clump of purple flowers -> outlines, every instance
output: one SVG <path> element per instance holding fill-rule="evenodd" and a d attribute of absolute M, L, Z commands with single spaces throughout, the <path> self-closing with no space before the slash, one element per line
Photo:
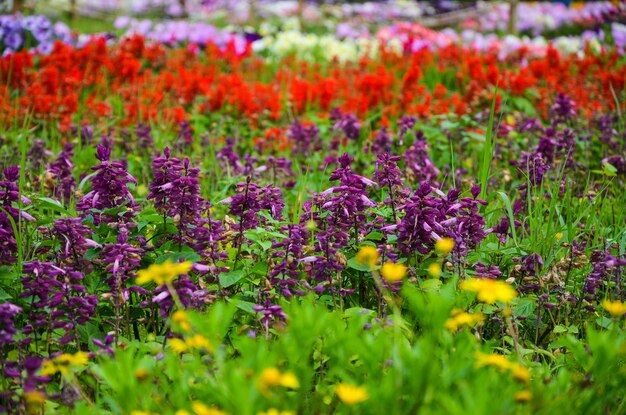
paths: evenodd
<path fill-rule="evenodd" d="M 55 161 L 50 163 L 46 171 L 46 186 L 51 190 L 52 195 L 67 205 L 70 201 L 74 193 L 76 186 L 76 180 L 74 179 L 73 172 L 74 165 L 72 161 L 73 153 L 73 148 L 71 144 L 67 144 L 64 149 L 60 152 Z"/>
<path fill-rule="evenodd" d="M 344 134 L 347 139 L 352 140 L 358 140 L 360 136 L 361 124 L 358 120 L 354 114 L 343 114 L 339 108 L 332 109 L 330 116 L 330 120 L 334 123 L 333 130 L 341 130 Z"/>
<path fill-rule="evenodd" d="M 53 330 L 62 329 L 66 334 L 58 339 L 61 346 L 77 339 L 77 326 L 84 324 L 89 321 L 95 312 L 98 301 L 96 295 L 87 294 L 86 290 L 83 284 L 84 276 L 80 271 L 66 271 L 49 262 L 32 261 L 23 264 L 23 271 L 25 275 L 22 279 L 23 290 L 19 297 L 28 299 L 30 307 L 24 311 L 28 316 L 29 324 L 24 327 L 23 333 L 27 335 L 34 334 L 35 340 L 45 333 L 49 334 Z M 27 338 L 25 342 L 30 342 L 33 338 Z"/>
<path fill-rule="evenodd" d="M 19 333 L 15 326 L 15 318 L 22 310 L 21 308 L 9 302 L 6 302 L 0 305 L 0 356 L 2 356 L 3 348 L 7 345 L 12 344 L 14 340 L 13 336 Z"/>
<path fill-rule="evenodd" d="M 9 264 L 14 262 L 18 250 L 16 236 L 14 231 L 19 229 L 20 220 L 24 219 L 30 221 L 36 220 L 31 215 L 15 206 L 20 201 L 24 204 L 30 204 L 30 200 L 24 196 L 20 196 L 18 183 L 20 175 L 18 166 L 5 167 L 3 174 L 3 180 L 0 180 L 0 206 L 3 208 L 0 211 L 0 264 Z"/>
<path fill-rule="evenodd" d="M 133 214 L 136 207 L 133 197 L 127 185 L 130 183 L 137 184 L 136 179 L 126 171 L 123 164 L 119 162 L 110 161 L 111 150 L 103 145 L 98 145 L 96 155 L 101 164 L 91 168 L 97 173 L 91 178 L 92 190 L 80 199 L 76 209 L 81 213 L 83 218 L 88 215 L 92 215 L 96 226 L 102 222 L 108 223 L 120 220 L 128 220 Z M 123 209 L 118 213 L 111 213 L 105 211 L 113 208 L 118 208 Z"/>
<path fill-rule="evenodd" d="M 312 150 L 319 148 L 319 130 L 315 125 L 305 126 L 297 119 L 295 119 L 289 128 L 287 135 L 288 138 L 294 142 L 295 152 L 304 156 L 308 156 Z"/>
<path fill-rule="evenodd" d="M 407 177 L 411 182 L 418 183 L 428 183 L 435 184 L 438 176 L 440 172 L 439 171 L 429 157 L 429 148 L 428 143 L 422 131 L 421 130 L 416 133 L 414 143 L 407 148 L 403 154 L 403 158 Z"/>

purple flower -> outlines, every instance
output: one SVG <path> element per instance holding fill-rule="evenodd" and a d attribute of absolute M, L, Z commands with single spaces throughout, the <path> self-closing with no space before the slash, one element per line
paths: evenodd
<path fill-rule="evenodd" d="M 564 122 L 576 117 L 577 113 L 576 108 L 576 104 L 574 101 L 570 100 L 568 96 L 562 93 L 558 93 L 554 105 L 550 108 L 549 113 L 552 118 L 553 123 Z"/>
<path fill-rule="evenodd" d="M 398 156 L 392 156 L 388 153 L 378 155 L 376 163 L 376 169 L 374 176 L 380 187 L 386 189 L 389 197 L 384 200 L 385 204 L 391 206 L 394 222 L 397 222 L 397 206 L 404 203 L 404 201 L 408 195 L 409 190 L 401 188 L 404 182 L 402 174 L 396 163 L 402 159 Z"/>
<path fill-rule="evenodd" d="M 77 326 L 88 322 L 95 312 L 98 298 L 94 295 L 88 295 L 82 283 L 84 278 L 82 273 L 77 271 L 66 271 L 52 263 L 47 262 L 32 261 L 23 264 L 23 271 L 25 275 L 22 279 L 23 290 L 20 297 L 28 299 L 29 308 L 24 310 L 28 317 L 29 324 L 23 330 L 24 334 L 38 333 L 44 329 L 50 331 L 60 329 L 66 333 L 57 340 L 64 345 L 77 338 Z"/>
<path fill-rule="evenodd" d="M 314 125 L 306 126 L 302 125 L 298 119 L 295 119 L 293 123 L 290 126 L 287 135 L 288 138 L 294 142 L 295 151 L 300 154 L 306 156 L 310 154 L 310 151 L 319 147 L 319 129 Z"/>
<path fill-rule="evenodd" d="M 21 308 L 11 303 L 7 302 L 0 305 L 0 356 L 4 346 L 13 343 L 13 336 L 19 333 L 14 324 L 14 320 L 18 313 L 19 313 L 23 310 Z"/>
<path fill-rule="evenodd" d="M 283 295 L 288 298 L 294 294 L 299 295 L 304 295 L 304 291 L 297 289 L 298 281 L 300 278 L 300 271 L 299 266 L 303 257 L 303 248 L 309 238 L 309 234 L 305 227 L 299 224 L 294 224 L 282 227 L 282 232 L 288 236 L 280 241 L 275 242 L 272 246 L 275 263 L 269 274 L 270 283 L 278 288 Z"/>
<path fill-rule="evenodd" d="M 407 177 L 411 182 L 420 183 L 428 182 L 434 184 L 436 179 L 439 174 L 439 171 L 430 159 L 428 155 L 429 150 L 427 142 L 422 131 L 418 131 L 416 135 L 414 143 L 405 150 L 403 156 Z"/>
<path fill-rule="evenodd" d="M 357 140 L 360 136 L 361 123 L 358 120 L 354 114 L 344 114 L 336 107 L 331 113 L 330 118 L 335 124 L 332 126 L 333 130 L 341 130 L 349 140 Z"/>
<path fill-rule="evenodd" d="M 18 183 L 20 175 L 18 166 L 5 167 L 3 174 L 3 180 L 0 180 L 0 206 L 4 209 L 0 211 L 0 264 L 7 264 L 15 262 L 17 250 L 17 244 L 13 229 L 14 224 L 18 224 L 21 218 L 30 221 L 36 220 L 29 214 L 21 210 L 14 206 L 21 198 L 22 204 L 30 204 L 30 200 L 23 196 L 20 196 Z"/>
<path fill-rule="evenodd" d="M 17 30 L 10 32 L 4 36 L 3 40 L 4 46 L 10 50 L 17 51 L 22 45 L 24 40 L 21 30 Z"/>
<path fill-rule="evenodd" d="M 253 308 L 253 310 L 262 315 L 260 321 L 265 330 L 267 336 L 269 334 L 269 328 L 272 323 L 283 322 L 286 320 L 287 316 L 282 309 L 281 305 L 273 305 L 269 299 L 266 299 L 263 304 L 255 305 Z"/>
<path fill-rule="evenodd" d="M 393 138 L 391 136 L 387 131 L 386 128 L 381 128 L 376 134 L 373 141 L 371 148 L 372 153 L 376 154 L 385 153 L 389 153 L 391 150 L 393 142 Z"/>
<path fill-rule="evenodd" d="M 136 126 L 134 131 L 137 138 L 138 143 L 137 143 L 140 148 L 145 149 L 149 149 L 153 148 L 154 144 L 154 140 L 151 134 L 151 128 L 149 125 L 140 123 Z"/>
<path fill-rule="evenodd" d="M 235 174 L 240 174 L 244 169 L 239 156 L 234 149 L 234 141 L 231 137 L 226 140 L 226 145 L 216 153 L 216 158 L 220 163 L 221 168 L 226 171 L 229 176 Z"/>
<path fill-rule="evenodd" d="M 81 212 L 82 216 L 93 215 L 94 222 L 97 226 L 101 221 L 106 223 L 116 221 L 123 218 L 128 219 L 130 213 L 131 217 L 136 207 L 134 200 L 127 186 L 128 183 L 138 184 L 135 178 L 126 171 L 122 163 L 110 160 L 111 150 L 104 146 L 98 144 L 96 157 L 100 160 L 100 164 L 92 168 L 97 173 L 91 178 L 92 190 L 81 199 L 76 206 L 78 211 Z M 115 214 L 104 212 L 105 210 L 113 208 L 122 208 L 126 206 L 126 211 L 122 214 Z"/>
<path fill-rule="evenodd" d="M 76 187 L 76 182 L 73 176 L 73 170 L 74 166 L 72 161 L 73 153 L 73 148 L 71 144 L 67 144 L 64 149 L 59 154 L 57 158 L 54 162 L 50 163 L 46 172 L 46 181 L 47 185 L 51 190 L 53 195 L 67 205 L 70 201 Z"/>

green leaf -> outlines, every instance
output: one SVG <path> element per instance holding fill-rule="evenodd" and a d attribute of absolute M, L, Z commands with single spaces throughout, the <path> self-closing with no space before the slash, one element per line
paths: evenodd
<path fill-rule="evenodd" d="M 231 286 L 235 284 L 243 278 L 245 277 L 245 271 L 240 269 L 241 270 L 237 270 L 221 273 L 219 277 L 220 284 L 222 288 L 226 288 Z"/>
<path fill-rule="evenodd" d="M 59 201 L 46 197 L 38 197 L 34 199 L 38 207 L 50 209 L 64 214 L 70 214 L 67 210 Z"/>
<path fill-rule="evenodd" d="M 355 257 L 348 259 L 348 267 L 360 271 L 368 272 L 372 269 L 369 265 L 363 264 L 358 261 L 356 257 Z"/>
<path fill-rule="evenodd" d="M 187 252 L 180 252 L 170 253 L 164 254 L 158 257 L 155 261 L 156 264 L 161 264 L 169 260 L 170 261 L 175 263 L 181 260 L 186 261 L 197 262 L 202 259 L 200 255 L 193 251 Z"/>
<path fill-rule="evenodd" d="M 246 301 L 234 298 L 228 301 L 232 302 L 238 308 L 248 313 L 252 314 L 256 314 L 256 311 L 253 310 L 253 307 L 257 304 L 250 302 Z"/>
<path fill-rule="evenodd" d="M 381 241 L 382 240 L 384 235 L 380 232 L 375 231 L 370 233 L 365 237 L 365 240 Z"/>
<path fill-rule="evenodd" d="M 430 279 L 423 280 L 420 284 L 420 288 L 425 291 L 438 291 L 442 285 L 442 281 L 440 279 L 434 278 L 428 278 Z"/>

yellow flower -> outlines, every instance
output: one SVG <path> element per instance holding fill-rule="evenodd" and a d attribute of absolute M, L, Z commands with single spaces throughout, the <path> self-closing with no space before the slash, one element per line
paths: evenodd
<path fill-rule="evenodd" d="M 563 235 L 563 233 L 561 232 L 559 232 L 555 234 L 555 237 L 556 241 L 560 241 L 562 239 Z"/>
<path fill-rule="evenodd" d="M 83 366 L 87 364 L 89 360 L 89 354 L 86 352 L 78 352 L 74 354 L 63 354 L 55 358 L 55 362 L 61 365 Z"/>
<path fill-rule="evenodd" d="M 367 245 L 362 246 L 356 256 L 357 262 L 363 265 L 367 265 L 369 268 L 376 266 L 379 260 L 379 256 L 378 251 L 375 247 Z"/>
<path fill-rule="evenodd" d="M 169 340 L 170 349 L 176 353 L 183 353 L 187 351 L 188 347 L 185 341 L 181 339 L 177 338 L 173 338 Z"/>
<path fill-rule="evenodd" d="M 70 372 L 69 367 L 72 366 L 83 366 L 87 364 L 89 360 L 89 354 L 85 352 L 78 352 L 74 354 L 70 354 L 64 353 L 50 360 L 44 361 L 42 365 L 41 374 L 43 376 L 51 376 L 58 372 L 64 375 Z"/>
<path fill-rule="evenodd" d="M 196 415 L 227 415 L 224 411 L 214 408 L 209 407 L 201 402 L 196 401 L 192 403 L 192 409 Z"/>
<path fill-rule="evenodd" d="M 280 386 L 293 389 L 298 389 L 300 385 L 298 380 L 296 376 L 291 372 L 287 372 L 282 375 L 280 382 Z"/>
<path fill-rule="evenodd" d="M 336 393 L 340 400 L 344 403 L 351 405 L 357 404 L 365 401 L 369 399 L 368 391 L 363 387 L 356 386 L 344 383 L 341 383 L 336 386 Z"/>
<path fill-rule="evenodd" d="M 517 392 L 514 396 L 514 400 L 521 403 L 530 401 L 532 398 L 532 393 L 528 390 L 522 390 L 524 391 Z"/>
<path fill-rule="evenodd" d="M 257 388 L 265 395 L 269 395 L 271 386 L 272 387 L 280 386 L 293 389 L 299 388 L 299 382 L 296 376 L 291 372 L 281 373 L 277 368 L 271 367 L 263 370 L 257 381 Z"/>
<path fill-rule="evenodd" d="M 619 301 L 611 301 L 607 299 L 607 300 L 602 301 L 601 305 L 611 316 L 616 317 L 623 317 L 626 312 L 626 304 Z"/>
<path fill-rule="evenodd" d="M 436 278 L 440 277 L 442 270 L 441 264 L 438 262 L 432 262 L 428 267 L 428 272 L 431 277 Z"/>
<path fill-rule="evenodd" d="M 462 290 L 477 292 L 477 299 L 482 302 L 489 304 L 493 304 L 497 301 L 507 304 L 517 297 L 517 294 L 514 288 L 510 285 L 504 282 L 485 278 L 474 278 L 462 282 L 460 286 Z"/>
<path fill-rule="evenodd" d="M 446 256 L 451 252 L 455 245 L 455 243 L 453 239 L 449 238 L 440 238 L 435 244 L 435 250 L 439 255 Z"/>
<path fill-rule="evenodd" d="M 478 313 L 472 314 L 466 312 L 462 312 L 454 313 L 453 309 L 453 316 L 445 321 L 444 327 L 448 330 L 453 333 L 457 331 L 461 328 L 465 326 L 472 327 L 479 323 L 483 322 L 485 318 L 483 314 Z"/>
<path fill-rule="evenodd" d="M 511 370 L 513 378 L 517 381 L 523 383 L 528 383 L 530 380 L 531 375 L 529 370 L 525 367 L 522 365 L 517 363 L 513 363 L 511 367 Z"/>
<path fill-rule="evenodd" d="M 190 415 L 190 413 L 186 410 L 182 409 L 175 411 L 175 415 Z"/>
<path fill-rule="evenodd" d="M 486 354 L 478 352 L 474 354 L 476 358 L 475 367 L 477 368 L 489 366 L 495 367 L 502 371 L 510 370 L 513 364 L 505 356 L 498 354 Z"/>
<path fill-rule="evenodd" d="M 209 341 L 203 336 L 199 334 L 197 334 L 190 337 L 186 340 L 186 345 L 190 348 L 199 349 L 203 349 L 212 352 L 213 348 Z"/>
<path fill-rule="evenodd" d="M 138 271 L 138 275 L 136 281 L 139 284 L 144 284 L 153 281 L 158 285 L 170 283 L 180 275 L 188 273 L 191 269 L 192 263 L 188 261 L 180 263 L 174 263 L 168 260 L 161 264 L 152 264 L 146 269 Z"/>
<path fill-rule="evenodd" d="M 390 262 L 385 262 L 387 263 L 383 264 L 380 271 L 382 276 L 386 280 L 390 282 L 394 282 L 398 281 L 402 279 L 406 276 L 407 271 L 406 267 L 402 264 Z"/>
<path fill-rule="evenodd" d="M 172 322 L 178 325 L 182 329 L 185 331 L 191 331 L 191 327 L 189 322 L 188 317 L 186 312 L 182 310 L 178 310 L 172 314 Z"/>
<path fill-rule="evenodd" d="M 53 361 L 47 360 L 42 363 L 40 374 L 43 376 L 51 376 L 58 372 L 58 370 L 56 366 Z"/>
<path fill-rule="evenodd" d="M 24 398 L 26 405 L 26 414 L 37 414 L 41 413 L 41 410 L 46 400 L 45 396 L 42 392 L 38 391 L 29 391 L 24 393 Z"/>
<path fill-rule="evenodd" d="M 137 410 L 133 410 L 132 412 L 131 410 L 131 415 L 159 415 L 156 413 L 147 411 Z"/>
<path fill-rule="evenodd" d="M 134 376 L 137 380 L 142 381 L 148 378 L 150 374 L 148 370 L 144 368 L 139 368 L 135 370 L 134 375 Z"/>

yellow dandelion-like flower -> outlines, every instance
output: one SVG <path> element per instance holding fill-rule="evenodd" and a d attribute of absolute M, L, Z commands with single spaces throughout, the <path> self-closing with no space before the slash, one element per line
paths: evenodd
<path fill-rule="evenodd" d="M 42 376 L 51 376 L 59 372 L 64 375 L 70 373 L 70 366 L 85 366 L 89 361 L 89 354 L 85 352 L 78 352 L 74 354 L 70 354 L 64 353 L 50 360 L 44 361 L 40 372 Z"/>
<path fill-rule="evenodd" d="M 169 343 L 170 349 L 176 353 L 183 353 L 187 351 L 188 347 L 187 343 L 183 340 L 178 338 L 173 338 L 168 341 L 170 342 Z"/>
<path fill-rule="evenodd" d="M 298 380 L 294 373 L 290 372 L 285 372 L 287 373 L 282 374 L 280 381 L 280 386 L 281 386 L 292 389 L 298 389 L 300 385 Z"/>
<path fill-rule="evenodd" d="M 604 300 L 601 304 L 604 309 L 612 316 L 617 318 L 622 317 L 626 314 L 626 304 L 619 301 Z"/>
<path fill-rule="evenodd" d="M 380 272 L 384 279 L 390 282 L 394 282 L 402 280 L 406 276 L 407 268 L 403 264 L 390 262 L 386 262 L 386 263 L 382 265 Z"/>
<path fill-rule="evenodd" d="M 191 326 L 189 322 L 187 313 L 182 310 L 178 310 L 172 314 L 172 322 L 176 324 L 183 330 L 188 332 L 191 331 Z"/>
<path fill-rule="evenodd" d="M 346 404 L 351 405 L 357 404 L 365 401 L 369 399 L 369 395 L 367 391 L 364 387 L 357 386 L 345 383 L 341 383 L 336 386 L 335 391 L 337 395 L 342 402 Z"/>
<path fill-rule="evenodd" d="M 438 262 L 432 262 L 428 267 L 428 273 L 431 277 L 436 278 L 440 277 L 442 273 L 442 268 L 440 263 Z"/>
<path fill-rule="evenodd" d="M 529 370 L 524 366 L 520 364 L 514 363 L 513 363 L 511 367 L 511 372 L 514 379 L 519 382 L 523 383 L 527 383 L 530 381 L 531 375 Z"/>
<path fill-rule="evenodd" d="M 174 263 L 168 260 L 161 264 L 152 264 L 146 269 L 138 271 L 136 282 L 139 284 L 144 284 L 152 281 L 159 285 L 170 283 L 180 275 L 188 273 L 191 269 L 192 263 L 189 261 L 178 263 Z"/>
<path fill-rule="evenodd" d="M 376 266 L 379 260 L 379 256 L 378 251 L 375 247 L 367 245 L 361 247 L 356 256 L 357 262 L 363 265 L 370 267 L 370 268 Z"/>
<path fill-rule="evenodd" d="M 472 327 L 479 323 L 483 322 L 486 317 L 482 314 L 478 313 L 472 314 L 465 312 L 456 312 L 458 313 L 453 313 L 452 317 L 446 320 L 444 327 L 448 330 L 453 333 L 457 331 L 463 327 Z"/>
<path fill-rule="evenodd" d="M 68 354 L 66 353 L 58 356 L 54 359 L 57 364 L 63 365 L 82 366 L 86 365 L 89 361 L 89 354 L 86 352 L 78 352 L 74 354 Z"/>
<path fill-rule="evenodd" d="M 192 410 L 194 411 L 195 415 L 226 415 L 226 413 L 225 412 L 221 410 L 216 408 L 210 407 L 201 402 L 196 401 L 192 403 Z"/>
<path fill-rule="evenodd" d="M 513 287 L 505 282 L 484 278 L 474 278 L 462 282 L 460 286 L 462 290 L 477 292 L 477 299 L 482 302 L 489 304 L 494 304 L 498 301 L 507 304 L 517 297 L 517 293 Z"/>
<path fill-rule="evenodd" d="M 435 249 L 436 253 L 443 256 L 447 256 L 452 250 L 454 248 L 455 244 L 454 240 L 450 238 L 440 238 L 435 244 Z"/>
<path fill-rule="evenodd" d="M 150 374 L 148 370 L 144 368 L 139 368 L 135 370 L 134 375 L 135 378 L 140 381 L 146 380 L 148 378 Z"/>
<path fill-rule="evenodd" d="M 257 387 L 261 393 L 268 396 L 270 392 L 270 388 L 280 386 L 295 389 L 299 388 L 299 382 L 296 376 L 291 372 L 281 373 L 280 370 L 274 367 L 270 367 L 263 370 L 257 381 Z"/>
<path fill-rule="evenodd" d="M 159 415 L 156 413 L 147 411 L 139 410 L 133 410 L 132 412 L 131 410 L 131 415 Z"/>
<path fill-rule="evenodd" d="M 203 349 L 212 352 L 213 348 L 210 342 L 203 336 L 199 334 L 195 334 L 186 340 L 186 344 L 189 348 L 198 349 Z"/>
<path fill-rule="evenodd" d="M 29 391 L 24 393 L 24 398 L 26 405 L 26 414 L 39 414 L 41 411 L 46 401 L 46 397 L 42 392 L 38 391 Z"/>
<path fill-rule="evenodd" d="M 489 366 L 495 367 L 502 371 L 506 371 L 512 368 L 513 363 L 504 356 L 499 354 L 486 354 L 478 352 L 474 354 L 476 358 L 475 367 L 477 368 Z"/>
<path fill-rule="evenodd" d="M 524 391 L 517 392 L 514 396 L 514 400 L 517 402 L 522 403 L 530 401 L 532 398 L 532 393 L 528 390 L 522 390 Z"/>
<path fill-rule="evenodd" d="M 187 410 L 183 409 L 182 409 L 175 411 L 175 415 L 190 415 L 190 414 Z"/>
<path fill-rule="evenodd" d="M 53 361 L 47 360 L 42 363 L 40 374 L 43 376 L 51 376 L 58 372 L 58 368 L 56 366 Z"/>

